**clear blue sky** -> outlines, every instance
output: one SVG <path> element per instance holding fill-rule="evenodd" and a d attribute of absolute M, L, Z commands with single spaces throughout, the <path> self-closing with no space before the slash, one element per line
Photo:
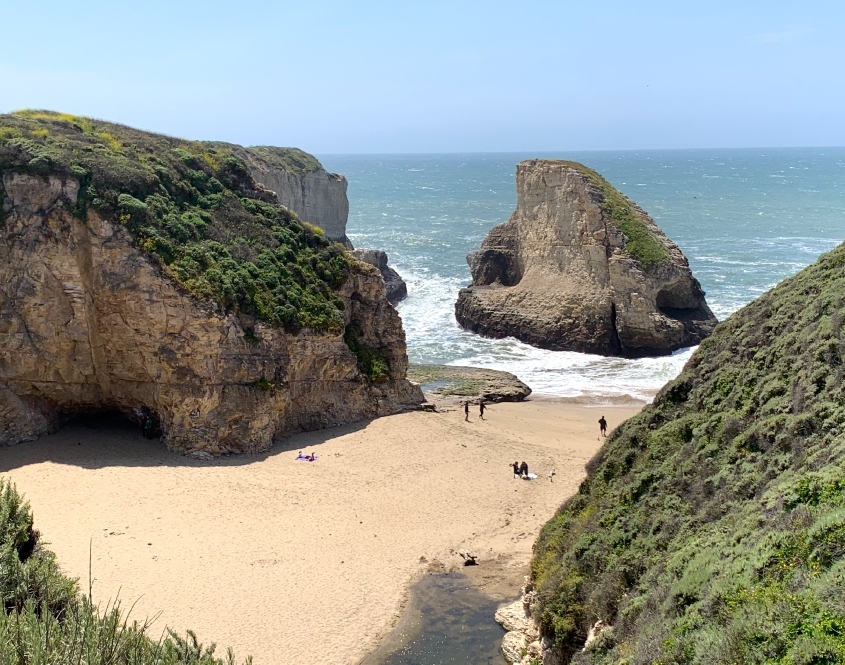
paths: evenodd
<path fill-rule="evenodd" d="M 21 108 L 45 108 L 96 117 L 193 139 L 220 139 L 245 144 L 295 145 L 314 153 L 534 151 L 707 147 L 845 145 L 845 2 L 719 1 L 494 1 L 407 2 L 367 1 L 231 2 L 182 0 L 133 2 L 0 0 L 0 113 Z"/>

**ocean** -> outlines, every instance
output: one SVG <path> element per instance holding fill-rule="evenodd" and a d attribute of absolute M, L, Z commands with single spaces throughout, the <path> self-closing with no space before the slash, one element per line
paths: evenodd
<path fill-rule="evenodd" d="M 458 290 L 472 282 L 465 254 L 477 250 L 490 228 L 507 220 L 516 206 L 515 167 L 520 160 L 541 157 L 577 160 L 596 170 L 647 211 L 670 238 L 680 246 L 707 294 L 708 303 L 720 321 L 845 239 L 845 148 L 785 148 L 773 149 L 698 150 L 497 154 L 331 155 L 319 157 L 327 170 L 344 174 L 349 182 L 350 212 L 347 233 L 356 247 L 385 249 L 391 264 L 408 283 L 409 296 L 397 308 L 402 318 L 411 362 L 476 366 L 511 371 L 540 394 L 599 404 L 651 399 L 660 387 L 678 374 L 694 349 L 684 349 L 668 357 L 630 360 L 537 349 L 512 339 L 490 340 L 462 330 L 453 318 Z"/>

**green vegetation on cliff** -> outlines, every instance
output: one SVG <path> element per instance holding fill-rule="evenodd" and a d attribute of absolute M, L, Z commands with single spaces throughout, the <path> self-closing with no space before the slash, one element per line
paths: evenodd
<path fill-rule="evenodd" d="M 95 606 L 89 598 L 79 594 L 77 582 L 63 574 L 57 566 L 54 554 L 41 545 L 38 532 L 33 529 L 33 519 L 29 506 L 9 483 L 0 479 L 0 591 L 3 606 L 0 610 L 0 663 L 24 665 L 212 665 L 234 665 L 235 659 L 230 649 L 225 659 L 215 658 L 215 645 L 203 646 L 189 630 L 184 637 L 172 632 L 157 641 L 147 636 L 147 625 L 133 621 L 115 605 L 104 608 Z"/>
<path fill-rule="evenodd" d="M 587 480 L 542 531 L 535 549 L 533 573 L 538 591 L 537 616 L 570 662 L 603 664 L 678 663 L 845 663 L 845 329 L 845 246 L 841 246 L 720 324 L 712 337 L 704 341 L 677 379 L 665 386 L 652 405 L 617 429 L 589 465 Z M 581 651 L 588 631 L 599 619 L 612 624 L 585 653 Z"/>
<path fill-rule="evenodd" d="M 654 236 L 642 217 L 627 198 L 597 172 L 577 162 L 564 160 L 550 160 L 571 168 L 586 176 L 588 180 L 602 192 L 603 200 L 600 205 L 611 221 L 626 237 L 625 251 L 647 268 L 670 257 L 663 246 Z"/>
<path fill-rule="evenodd" d="M 255 146 L 247 149 L 253 158 L 257 157 L 264 161 L 269 167 L 279 168 L 299 176 L 322 169 L 322 165 L 314 156 L 299 149 L 269 146 Z"/>
<path fill-rule="evenodd" d="M 75 214 L 84 219 L 89 209 L 123 224 L 143 251 L 149 254 L 169 277 L 203 300 L 215 302 L 226 311 L 236 310 L 294 332 L 301 328 L 343 330 L 342 301 L 335 292 L 348 277 L 352 264 L 342 246 L 327 241 L 320 230 L 297 219 L 295 214 L 277 203 L 274 195 L 255 183 L 243 161 L 225 144 L 195 142 L 149 133 L 106 122 L 45 111 L 22 111 L 0 117 L 0 177 L 9 172 L 76 178 L 81 186 Z M 261 153 L 302 172 L 320 164 L 306 153 L 293 149 L 260 148 Z"/>

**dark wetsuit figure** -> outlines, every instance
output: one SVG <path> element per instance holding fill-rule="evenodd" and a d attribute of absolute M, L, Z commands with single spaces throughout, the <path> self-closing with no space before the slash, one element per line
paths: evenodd
<path fill-rule="evenodd" d="M 484 412 L 486 407 L 483 401 L 482 400 L 479 404 L 479 414 L 481 419 L 484 419 Z"/>
<path fill-rule="evenodd" d="M 519 470 L 520 475 L 526 478 L 528 477 L 528 472 L 529 474 L 527 462 L 523 461 L 520 465 Z"/>
<path fill-rule="evenodd" d="M 143 429 L 144 433 L 144 437 L 147 439 L 154 439 L 154 422 L 152 416 L 148 415 L 147 416 L 144 421 Z"/>
<path fill-rule="evenodd" d="M 607 425 L 607 421 L 605 419 L 603 415 L 599 420 L 598 422 L 600 426 L 600 432 L 602 436 L 606 436 Z"/>
<path fill-rule="evenodd" d="M 467 400 L 464 404 L 465 420 L 466 421 L 468 421 L 469 411 L 469 403 Z"/>
<path fill-rule="evenodd" d="M 515 461 L 512 465 L 514 475 L 520 475 L 519 463 Z"/>

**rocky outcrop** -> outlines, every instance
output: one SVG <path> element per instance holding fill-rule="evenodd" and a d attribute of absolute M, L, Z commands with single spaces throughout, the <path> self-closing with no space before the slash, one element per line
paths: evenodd
<path fill-rule="evenodd" d="M 72 214 L 80 186 L 75 179 L 4 172 L 2 180 L 0 228 L 0 443 L 15 443 L 51 432 L 67 417 L 85 411 L 147 409 L 155 415 L 168 447 L 179 452 L 204 451 L 215 454 L 264 450 L 277 437 L 302 429 L 314 429 L 395 412 L 423 400 L 420 389 L 405 379 L 408 364 L 401 321 L 385 297 L 383 282 L 376 269 L 358 261 L 339 291 L 347 330 L 355 330 L 357 344 L 377 352 L 390 371 L 387 379 L 376 383 L 364 375 L 343 334 L 305 329 L 296 334 L 218 308 L 189 294 L 138 248 L 124 226 L 89 207 L 84 220 Z"/>
<path fill-rule="evenodd" d="M 298 149 L 262 146 L 249 148 L 236 147 L 235 153 L 245 161 L 254 180 L 276 193 L 281 203 L 298 214 L 301 219 L 322 228 L 328 238 L 342 243 L 348 247 L 352 247 L 346 235 L 346 227 L 349 209 L 346 178 L 342 175 L 327 172 L 314 157 Z"/>
<path fill-rule="evenodd" d="M 509 372 L 484 368 L 446 365 L 420 364 L 410 364 L 407 378 L 419 384 L 429 402 L 442 406 L 452 406 L 464 400 L 482 400 L 488 403 L 509 402 L 521 402 L 532 393 L 531 388 Z"/>
<path fill-rule="evenodd" d="M 500 606 L 495 613 L 495 619 L 506 632 L 502 642 L 502 655 L 509 665 L 563 665 L 555 650 L 553 640 L 540 634 L 540 627 L 532 616 L 531 612 L 534 595 L 532 583 L 526 579 L 520 599 L 508 604 Z"/>
<path fill-rule="evenodd" d="M 668 354 L 679 348 L 695 345 L 712 333 L 717 321 L 707 305 L 699 282 L 693 277 L 684 254 L 644 212 L 593 171 L 577 163 L 545 160 L 520 162 L 516 172 L 518 204 L 509 221 L 492 229 L 479 251 L 467 256 L 473 279 L 472 286 L 461 290 L 455 307 L 456 319 L 465 328 L 488 337 L 513 337 L 542 348 L 634 357 Z"/>
<path fill-rule="evenodd" d="M 353 256 L 377 268 L 384 279 L 387 297 L 391 303 L 396 304 L 407 296 L 407 285 L 397 272 L 388 265 L 388 259 L 386 253 L 380 250 L 364 249 L 352 250 Z"/>
<path fill-rule="evenodd" d="M 298 214 L 300 218 L 323 229 L 328 239 L 343 243 L 350 250 L 355 249 L 346 235 L 349 206 L 347 195 L 347 180 L 343 175 L 328 173 L 314 157 L 298 149 L 263 146 L 248 148 L 229 145 L 231 149 L 248 164 L 253 179 L 268 189 L 276 193 L 281 203 Z M 387 255 L 382 250 L 360 249 L 355 251 L 356 258 L 377 267 L 385 282 L 388 300 L 394 305 L 407 296 L 407 286 L 397 272 L 388 266 Z"/>

